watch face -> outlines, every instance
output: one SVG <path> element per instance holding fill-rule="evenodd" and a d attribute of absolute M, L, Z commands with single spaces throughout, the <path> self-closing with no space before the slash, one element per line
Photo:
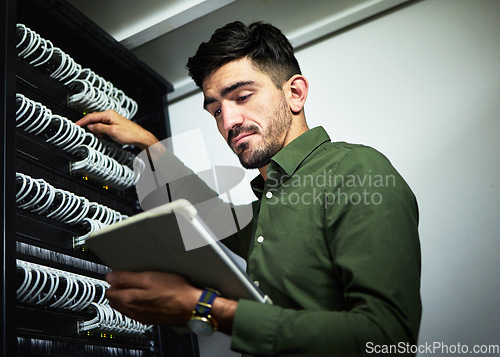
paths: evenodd
<path fill-rule="evenodd" d="M 194 317 L 188 321 L 188 325 L 193 332 L 199 335 L 204 336 L 209 336 L 211 335 L 215 332 L 211 323 L 207 318 L 203 317 Z"/>

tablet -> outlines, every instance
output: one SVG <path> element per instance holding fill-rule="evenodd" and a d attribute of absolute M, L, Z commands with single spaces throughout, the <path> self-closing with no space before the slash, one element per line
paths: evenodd
<path fill-rule="evenodd" d="M 187 200 L 181 199 L 138 214 L 122 221 L 103 228 L 92 233 L 86 241 L 85 245 L 92 251 L 107 265 L 114 271 L 157 271 L 175 273 L 182 275 L 195 286 L 202 289 L 206 287 L 218 290 L 223 297 L 235 300 L 243 298 L 258 301 L 264 303 L 271 303 L 270 299 L 260 291 L 241 267 L 228 253 L 228 248 L 218 241 L 198 215 L 195 207 Z M 192 239 L 197 239 L 199 248 L 186 250 L 183 239 L 187 235 Z"/>

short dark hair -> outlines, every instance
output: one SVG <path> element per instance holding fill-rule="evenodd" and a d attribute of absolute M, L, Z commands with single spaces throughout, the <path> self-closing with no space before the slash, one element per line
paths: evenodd
<path fill-rule="evenodd" d="M 215 70 L 232 61 L 248 57 L 258 69 L 269 75 L 271 79 L 278 89 L 282 88 L 283 84 L 295 74 L 301 74 L 298 62 L 294 55 L 293 47 L 281 31 L 272 25 L 256 21 L 248 26 L 239 21 L 228 24 L 216 30 L 208 42 L 201 43 L 195 55 L 189 58 L 186 66 L 192 79 L 201 88 L 205 78 Z"/>

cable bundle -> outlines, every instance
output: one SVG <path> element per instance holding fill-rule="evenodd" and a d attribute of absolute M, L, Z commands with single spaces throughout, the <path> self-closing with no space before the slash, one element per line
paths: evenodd
<path fill-rule="evenodd" d="M 75 237 L 73 239 L 73 246 L 76 247 L 83 246 L 91 233 L 102 228 L 106 226 L 122 220 L 123 219 L 127 218 L 127 216 L 122 215 L 118 212 L 111 209 L 103 205 L 93 202 L 91 202 L 89 206 L 89 212 L 86 219 L 85 217 L 81 222 L 84 229 L 88 229 L 87 233 L 81 236 Z"/>
<path fill-rule="evenodd" d="M 106 80 L 88 68 L 84 68 L 73 60 L 73 58 L 47 40 L 43 39 L 39 34 L 22 24 L 17 24 L 16 28 L 17 38 L 17 42 L 16 47 L 19 57 L 23 58 L 29 62 L 33 66 L 42 68 L 50 73 L 50 77 L 58 80 L 75 92 L 69 99 L 69 105 L 78 109 L 86 111 L 101 111 L 110 109 L 116 111 L 125 117 L 130 119 L 134 117 L 137 112 L 138 108 L 137 102 L 127 96 L 122 90 L 118 89 L 110 82 Z"/>
<path fill-rule="evenodd" d="M 119 148 L 118 144 L 101 140 L 91 132 L 87 132 L 81 127 L 64 117 L 52 113 L 50 109 L 38 102 L 32 100 L 17 92 L 16 97 L 16 126 L 30 133 L 44 138 L 46 142 L 57 146 L 70 153 L 80 152 L 80 156 L 88 160 L 90 156 L 99 155 L 99 161 L 106 165 L 106 168 L 96 168 L 89 163 L 87 172 L 83 162 L 75 163 L 75 171 L 85 174 L 90 173 L 97 173 L 100 181 L 123 189 L 133 186 L 140 176 L 140 169 L 145 167 L 144 163 L 136 167 L 136 172 L 132 171 L 129 167 L 136 157 L 131 153 Z M 88 153 L 87 147 L 99 153 Z"/>
<path fill-rule="evenodd" d="M 104 296 L 109 284 L 105 281 L 21 260 L 16 260 L 18 275 L 17 300 L 23 303 L 53 308 L 63 309 L 73 311 L 83 311 L 92 306 L 97 316 L 89 321 L 78 321 L 78 328 L 79 332 L 89 331 L 103 333 L 108 333 L 120 335 L 139 336 L 145 333 L 151 326 L 144 325 L 123 315 L 109 306 L 108 301 Z"/>
<path fill-rule="evenodd" d="M 138 107 L 136 102 L 127 97 L 122 90 L 116 90 L 111 83 L 106 81 L 90 70 L 86 69 L 81 72 L 80 77 L 85 75 L 85 79 L 75 79 L 69 86 L 75 93 L 68 98 L 68 102 L 69 106 L 86 112 L 101 111 L 110 109 L 115 111 L 127 118 L 132 118 L 137 112 Z"/>
<path fill-rule="evenodd" d="M 35 135 L 39 135 L 47 129 L 51 122 L 52 116 L 52 112 L 40 103 L 28 99 L 21 94 L 16 93 L 16 126 L 22 128 L 26 131 Z"/>
<path fill-rule="evenodd" d="M 116 143 L 102 140 L 90 132 L 85 132 L 85 130 L 68 119 L 59 115 L 54 114 L 46 107 L 42 104 L 26 97 L 22 94 L 16 92 L 16 126 L 32 134 L 41 136 L 48 142 L 60 147 L 66 151 L 71 152 L 80 145 L 86 145 L 90 146 L 104 154 L 112 157 L 122 164 L 131 165 L 135 157 L 132 153 L 124 150 Z"/>
<path fill-rule="evenodd" d="M 24 303 L 63 309 L 74 311 L 82 311 L 87 308 L 92 304 L 106 304 L 105 292 L 109 285 L 106 281 L 96 279 L 21 260 L 16 260 L 18 275 L 18 287 L 16 292 L 18 301 Z"/>
<path fill-rule="evenodd" d="M 96 317 L 88 321 L 80 322 L 78 326 L 81 333 L 87 331 L 123 335 L 141 336 L 152 326 L 145 325 L 127 317 L 112 308 L 108 305 L 103 305 L 92 303 L 92 305 L 95 309 L 96 313 Z"/>
<path fill-rule="evenodd" d="M 88 229 L 87 233 L 81 236 L 73 238 L 73 246 L 76 247 L 83 246 L 90 235 L 91 233 L 104 227 L 105 225 L 100 221 L 88 218 L 86 218 L 81 221 L 84 225 L 84 227 Z"/>
<path fill-rule="evenodd" d="M 75 154 L 83 158 L 82 160 L 70 163 L 70 169 L 72 173 L 83 173 L 93 178 L 100 183 L 121 189 L 125 189 L 133 186 L 136 182 L 136 178 L 133 170 L 126 166 L 119 163 L 114 159 L 108 156 L 103 154 L 91 147 L 86 145 L 81 145 L 76 149 Z"/>
<path fill-rule="evenodd" d="M 124 219 L 128 217 L 112 209 L 95 202 L 90 202 L 84 197 L 78 196 L 71 192 L 55 188 L 43 179 L 34 179 L 27 175 L 20 173 L 16 173 L 16 181 L 17 185 L 16 202 L 18 207 L 61 222 L 72 225 L 79 223 L 86 218 L 99 221 L 104 225 L 108 225 Z"/>

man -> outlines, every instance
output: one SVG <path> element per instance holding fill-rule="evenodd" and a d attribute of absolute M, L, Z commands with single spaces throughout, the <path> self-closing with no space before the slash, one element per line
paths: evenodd
<path fill-rule="evenodd" d="M 418 233 L 418 209 L 411 190 L 385 157 L 369 147 L 344 143 L 332 143 L 322 127 L 309 130 L 305 120 L 304 107 L 308 91 L 308 82 L 301 72 L 290 44 L 279 30 L 269 24 L 255 23 L 247 27 L 238 21 L 218 29 L 207 43 L 202 43 L 188 63 L 190 74 L 204 94 L 204 108 L 214 116 L 219 131 L 245 168 L 259 168 L 260 175 L 251 182 L 257 198 L 253 223 L 222 242 L 247 260 L 249 275 L 274 302 L 270 305 L 244 300 L 234 301 L 194 287 L 178 275 L 149 272 L 142 273 L 116 272 L 106 277 L 111 285 L 107 294 L 112 306 L 130 317 L 145 323 L 184 326 L 190 321 L 201 295 L 210 298 L 212 323 L 217 323 L 219 330 L 230 335 L 232 350 L 254 355 L 277 355 L 281 354 L 328 355 L 347 353 L 369 353 L 383 345 L 416 344 L 421 314 L 420 294 L 420 253 Z M 158 142 L 152 134 L 112 112 L 89 114 L 78 122 L 97 134 L 106 134 L 117 141 L 146 148 Z"/>

